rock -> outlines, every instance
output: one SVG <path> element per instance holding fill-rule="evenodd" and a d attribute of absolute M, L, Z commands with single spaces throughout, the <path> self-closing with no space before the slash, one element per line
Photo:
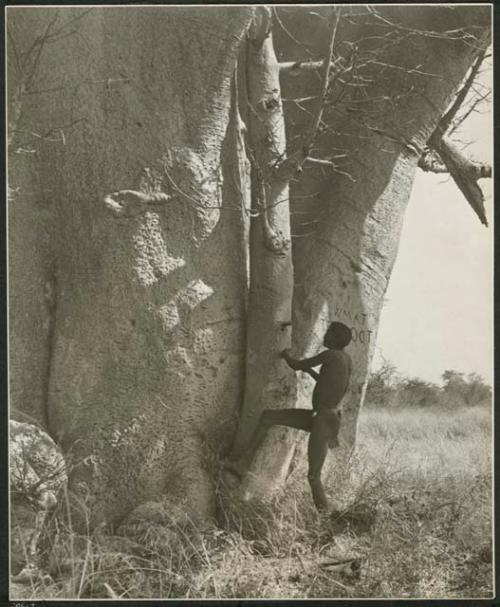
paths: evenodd
<path fill-rule="evenodd" d="M 27 573 L 38 570 L 40 546 L 40 537 L 47 521 L 47 517 L 57 504 L 57 496 L 61 489 L 67 482 L 67 478 L 65 462 L 60 450 L 51 438 L 40 428 L 32 424 L 9 420 L 10 440 L 9 444 L 11 507 L 11 571 L 21 576 L 16 583 L 31 577 Z"/>

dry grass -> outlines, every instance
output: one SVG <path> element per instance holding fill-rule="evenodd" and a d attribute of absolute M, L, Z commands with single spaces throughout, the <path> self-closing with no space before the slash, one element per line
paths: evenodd
<path fill-rule="evenodd" d="M 352 505 L 330 517 L 319 517 L 313 509 L 304 474 L 293 473 L 293 485 L 275 505 L 234 509 L 226 500 L 220 503 L 224 527 L 200 532 L 190 523 L 170 529 L 152 527 L 135 539 L 90 535 L 86 538 L 69 533 L 67 528 L 60 531 L 49 567 L 51 575 L 24 588 L 22 598 L 56 597 L 61 598 L 353 598 L 381 597 L 388 598 L 476 598 L 492 596 L 491 527 L 491 424 L 489 408 L 478 408 L 453 411 L 365 410 L 359 423 L 359 446 L 354 467 Z"/>

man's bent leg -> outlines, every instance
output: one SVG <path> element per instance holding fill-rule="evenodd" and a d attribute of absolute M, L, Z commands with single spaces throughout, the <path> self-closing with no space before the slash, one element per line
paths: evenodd
<path fill-rule="evenodd" d="M 308 465 L 309 463 L 308 478 L 314 503 L 318 510 L 328 510 L 328 501 L 321 480 L 321 474 L 324 462 L 328 451 L 329 435 L 328 428 L 325 428 L 320 418 L 314 417 L 312 424 L 312 428 L 308 445 Z"/>
<path fill-rule="evenodd" d="M 308 431 L 311 429 L 312 415 L 312 411 L 305 409 L 266 409 L 261 415 L 258 425 L 242 456 L 237 461 L 229 462 L 227 467 L 234 472 L 241 476 L 247 470 L 253 459 L 255 454 L 263 442 L 270 427 L 276 425 L 280 425 Z"/>

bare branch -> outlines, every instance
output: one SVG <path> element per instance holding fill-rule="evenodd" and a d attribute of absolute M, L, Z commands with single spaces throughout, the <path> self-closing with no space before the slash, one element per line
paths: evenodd
<path fill-rule="evenodd" d="M 390 69 L 398 70 L 403 71 L 408 74 L 415 74 L 428 77 L 437 78 L 441 80 L 444 79 L 442 75 L 423 71 L 419 69 L 420 65 L 413 68 L 392 64 L 389 64 L 381 61 L 375 60 L 369 60 L 366 64 L 371 64 Z"/>
<path fill-rule="evenodd" d="M 31 48 L 23 64 L 23 71 L 27 61 L 32 52 L 38 42 L 39 46 L 37 51 L 36 56 L 32 63 L 31 70 L 24 80 L 25 88 L 28 89 L 36 73 L 41 57 L 44 47 L 51 30 L 57 21 L 58 15 L 57 10 L 52 19 L 48 24 L 45 31 L 43 35 L 35 40 L 35 42 Z"/>
<path fill-rule="evenodd" d="M 473 113 L 480 104 L 485 101 L 489 101 L 491 96 L 491 92 L 489 89 L 485 94 L 481 95 L 476 98 L 469 104 L 469 108 L 460 116 L 453 120 L 451 127 L 448 132 L 448 136 L 449 135 L 453 134 L 469 116 L 472 112 Z"/>
<path fill-rule="evenodd" d="M 280 74 L 285 73 L 293 76 L 297 76 L 300 74 L 305 72 L 318 71 L 324 68 L 324 60 L 313 61 L 305 60 L 298 61 L 280 62 L 279 65 Z M 342 57 L 338 57 L 335 61 L 331 61 L 330 66 L 329 65 L 331 71 L 340 61 Z"/>
<path fill-rule="evenodd" d="M 323 115 L 328 88 L 330 83 L 330 69 L 332 64 L 331 60 L 333 53 L 334 44 L 339 21 L 340 19 L 340 9 L 336 9 L 334 13 L 332 28 L 328 53 L 323 62 L 322 86 L 321 93 L 318 99 L 314 119 L 311 128 L 307 144 L 307 147 L 310 148 L 317 134 Z"/>
<path fill-rule="evenodd" d="M 458 92 L 452 105 L 440 120 L 429 141 L 431 145 L 439 138 L 443 136 L 447 131 L 460 108 L 473 84 L 486 52 L 485 48 L 478 56 L 463 86 Z"/>
<path fill-rule="evenodd" d="M 446 157 L 452 155 L 457 163 L 461 165 L 463 171 L 465 171 L 470 178 L 476 180 L 483 178 L 492 178 L 492 167 L 487 163 L 478 162 L 469 158 L 447 137 L 443 138 L 441 148 L 446 151 L 444 153 Z"/>
<path fill-rule="evenodd" d="M 17 73 L 21 73 L 21 65 L 19 55 L 17 48 L 17 46 L 10 30 L 11 29 L 7 27 L 7 35 L 12 47 L 15 61 L 16 69 Z"/>
<path fill-rule="evenodd" d="M 327 166 L 332 168 L 336 168 L 336 165 L 332 161 L 323 159 L 316 158 L 309 156 L 306 159 L 306 161 L 315 164 Z"/>
<path fill-rule="evenodd" d="M 471 160 L 455 145 L 446 137 L 442 137 L 437 143 L 435 148 L 451 176 L 480 220 L 483 225 L 488 226 L 484 204 L 484 196 L 482 191 L 477 182 L 481 178 L 487 178 L 492 176 L 492 167 L 486 164 L 477 163 Z"/>
<path fill-rule="evenodd" d="M 94 10 L 95 6 L 90 8 L 86 9 L 66 21 L 65 23 L 61 24 L 59 28 L 51 33 L 50 37 L 55 37 L 59 35 L 62 31 L 70 25 L 78 21 Z"/>
<path fill-rule="evenodd" d="M 304 103 L 302 102 L 311 101 L 317 99 L 316 95 L 312 96 L 297 98 L 282 98 L 282 101 L 285 102 Z"/>
<path fill-rule="evenodd" d="M 320 69 L 323 65 L 323 61 L 309 61 L 300 61 L 280 62 L 279 65 L 280 74 L 282 73 L 286 73 L 293 76 L 297 76 L 302 72 L 312 71 L 316 71 Z"/>
<path fill-rule="evenodd" d="M 351 174 L 346 171 L 341 170 L 338 165 L 331 161 L 331 160 L 315 158 L 309 156 L 304 160 L 309 163 L 330 168 L 334 172 L 340 174 L 348 178 L 351 182 L 355 183 L 356 181 Z"/>
<path fill-rule="evenodd" d="M 489 165 L 475 162 L 468 158 L 445 134 L 453 123 L 456 115 L 469 93 L 486 54 L 486 49 L 483 49 L 478 56 L 464 84 L 457 94 L 455 99 L 448 111 L 444 114 L 428 141 L 429 147 L 437 152 L 441 160 L 483 225 L 488 226 L 484 204 L 484 195 L 477 182 L 480 178 L 491 177 L 492 171 Z M 425 165 L 425 161 L 421 159 L 421 163 Z"/>
<path fill-rule="evenodd" d="M 302 48 L 308 55 L 312 57 L 312 54 L 306 45 L 305 45 L 293 36 L 293 35 L 285 26 L 279 15 L 276 7 L 273 7 L 273 15 L 277 22 L 281 28 L 293 42 Z"/>
<path fill-rule="evenodd" d="M 30 55 L 37 45 L 42 45 L 48 42 L 56 42 L 72 34 L 78 33 L 75 29 L 70 32 L 60 35 L 69 25 L 79 20 L 89 13 L 94 10 L 94 6 L 80 13 L 63 24 L 57 29 L 51 32 L 47 31 L 45 35 L 36 37 L 26 55 L 25 62 L 26 62 Z M 56 13 L 51 23 L 50 30 L 57 20 L 58 16 L 58 12 L 56 9 Z"/>
<path fill-rule="evenodd" d="M 453 40 L 460 40 L 466 44 L 472 46 L 471 39 L 476 40 L 476 38 L 468 31 L 466 27 L 459 28 L 442 32 L 429 29 L 425 30 L 404 26 L 403 24 L 392 21 L 385 17 L 373 6 L 368 5 L 367 9 L 374 17 L 392 28 L 394 28 L 422 37 L 426 37 Z M 469 30 L 475 29 L 480 30 L 482 26 L 476 25 L 467 26 Z"/>
<path fill-rule="evenodd" d="M 332 23 L 328 52 L 322 63 L 322 79 L 321 91 L 317 99 L 309 132 L 300 148 L 293 154 L 282 162 L 277 167 L 276 178 L 285 181 L 289 179 L 296 173 L 300 171 L 313 145 L 319 129 L 322 120 L 328 89 L 331 83 L 330 78 L 330 69 L 332 65 L 332 58 L 337 29 L 340 18 L 340 8 L 335 8 Z"/>

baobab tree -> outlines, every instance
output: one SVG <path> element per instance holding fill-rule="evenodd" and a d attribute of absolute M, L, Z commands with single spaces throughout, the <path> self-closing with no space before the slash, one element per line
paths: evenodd
<path fill-rule="evenodd" d="M 328 322 L 338 319 L 353 327 L 354 340 L 350 350 L 355 371 L 345 402 L 340 447 L 333 460 L 338 479 L 346 478 L 383 300 L 396 255 L 405 208 L 417 167 L 449 172 L 485 223 L 478 178 L 491 175 L 490 168 L 470 160 L 448 137 L 489 44 L 490 8 L 483 6 L 351 6 L 319 7 L 128 7 L 8 8 L 10 392 L 12 415 L 37 420 L 61 447 L 72 464 L 70 488 L 88 503 L 93 521 L 117 525 L 134 517 L 147 517 L 154 504 L 165 510 L 179 508 L 202 520 L 216 513 L 214 461 L 244 446 L 264 407 L 306 406 L 312 382 L 288 369 L 278 352 L 291 345 L 296 357 L 315 353 Z M 245 493 L 261 498 L 283 485 L 298 437 L 275 428 L 254 464 L 254 475 L 242 483 Z"/>

